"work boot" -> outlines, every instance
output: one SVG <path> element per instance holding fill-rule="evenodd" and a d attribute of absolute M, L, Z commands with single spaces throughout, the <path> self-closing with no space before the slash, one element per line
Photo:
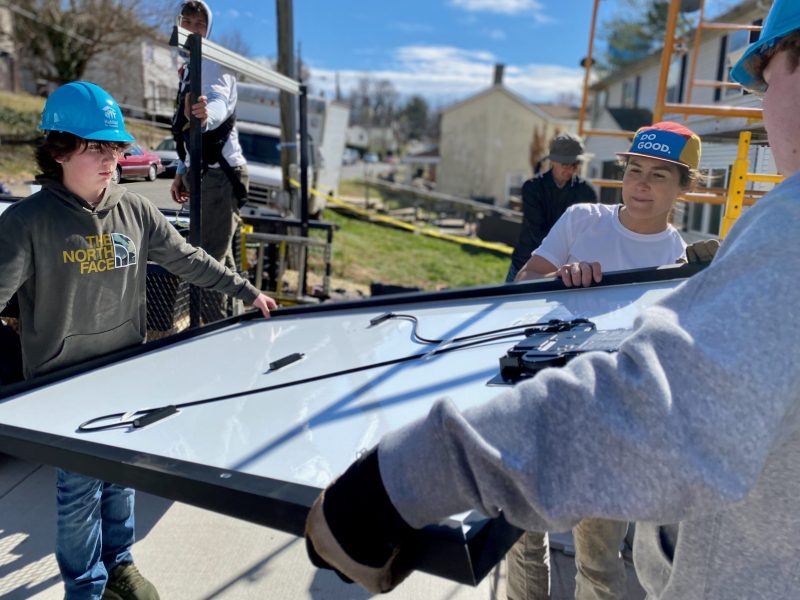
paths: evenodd
<path fill-rule="evenodd" d="M 113 568 L 109 576 L 102 598 L 104 600 L 160 600 L 159 594 L 153 584 L 141 575 L 134 563 L 123 563 Z"/>

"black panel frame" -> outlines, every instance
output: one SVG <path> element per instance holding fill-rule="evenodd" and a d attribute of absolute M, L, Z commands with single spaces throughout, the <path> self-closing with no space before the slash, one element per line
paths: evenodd
<path fill-rule="evenodd" d="M 320 490 L 312 487 L 116 447 L 89 441 L 0 424 L 0 451 L 27 460 L 51 465 L 131 487 L 173 500 L 179 501 L 300 536 L 303 532 L 306 514 Z M 427 527 L 425 541 L 420 549 L 418 569 L 461 583 L 475 585 L 495 566 L 522 532 L 501 518 L 472 523 L 465 535 L 460 526 L 439 525 Z M 280 309 L 274 312 L 272 319 L 309 314 L 332 314 L 372 308 L 395 308 L 410 304 L 528 295 L 566 289 L 559 280 L 538 280 L 519 284 L 487 286 L 426 293 L 399 294 L 364 300 Z M 0 408 L 3 400 L 135 356 L 151 352 L 236 323 L 260 317 L 260 313 L 251 312 L 144 345 L 127 349 L 28 381 L 0 388 Z M 601 286 L 614 286 L 685 279 L 703 269 L 707 264 L 692 264 L 605 274 Z"/>

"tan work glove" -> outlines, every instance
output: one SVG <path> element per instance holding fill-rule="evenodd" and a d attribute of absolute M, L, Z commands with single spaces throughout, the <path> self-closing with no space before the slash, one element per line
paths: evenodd
<path fill-rule="evenodd" d="M 687 246 L 686 251 L 686 259 L 680 259 L 676 262 L 683 263 L 711 262 L 720 246 L 720 242 L 715 239 L 709 239 L 707 240 L 701 240 Z"/>
<path fill-rule="evenodd" d="M 307 552 L 312 563 L 319 568 L 332 569 L 345 581 L 358 583 L 373 593 L 384 593 L 393 589 L 411 573 L 416 559 L 418 532 L 405 522 L 393 506 L 383 485 L 378 466 L 377 447 L 353 464 L 318 497 L 309 512 L 305 530 Z"/>

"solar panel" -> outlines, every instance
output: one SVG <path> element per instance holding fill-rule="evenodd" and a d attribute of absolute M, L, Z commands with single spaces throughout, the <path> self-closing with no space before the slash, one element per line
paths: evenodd
<path fill-rule="evenodd" d="M 302 536 L 305 515 L 318 492 L 386 433 L 425 415 L 435 400 L 448 395 L 462 410 L 483 403 L 503 390 L 488 384 L 499 374 L 498 359 L 523 338 L 524 326 L 553 319 L 589 318 L 599 330 L 630 329 L 637 314 L 681 284 L 697 267 L 687 266 L 606 274 L 601 286 L 571 290 L 551 281 L 383 297 L 362 301 L 281 310 L 269 321 L 247 315 L 138 347 L 29 382 L 0 389 L 0 451 L 92 475 Z M 477 583 L 498 561 L 520 533 L 501 519 L 492 521 L 476 513 L 455 516 L 427 530 L 428 541 L 418 568 L 464 583 Z M 141 428 L 124 425 L 98 431 L 80 432 L 81 423 L 113 425 L 118 417 L 101 419 L 108 414 L 128 416 L 141 410 L 177 406 L 169 415 Z M 416 318 L 385 318 L 388 312 Z M 467 336 L 476 343 L 466 345 L 458 339 Z"/>

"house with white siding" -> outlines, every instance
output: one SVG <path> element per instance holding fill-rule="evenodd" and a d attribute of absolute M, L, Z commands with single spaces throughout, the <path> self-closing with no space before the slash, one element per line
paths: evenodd
<path fill-rule="evenodd" d="M 592 130 L 631 131 L 652 122 L 660 73 L 662 51 L 658 51 L 634 64 L 613 72 L 593 85 L 589 115 Z M 743 118 L 665 114 L 663 119 L 683 122 L 701 136 L 703 145 L 700 169 L 708 178 L 708 187 L 727 187 L 731 165 L 736 157 L 739 131 L 750 130 L 754 136 L 749 155 L 751 172 L 776 173 L 762 122 L 755 123 Z M 667 81 L 666 103 L 693 104 L 757 108 L 761 106 L 761 99 L 738 88 L 690 85 L 691 53 L 695 52 L 694 35 L 690 35 L 684 52 L 674 54 Z M 717 30 L 703 28 L 701 34 L 693 81 L 728 81 L 729 69 L 751 42 L 757 40 L 758 32 Z M 627 150 L 630 141 L 620 137 L 593 135 L 586 138 L 587 152 L 592 155 L 587 171 L 588 178 L 617 178 L 616 152 Z M 717 235 L 724 207 L 720 205 L 690 203 L 685 208 L 684 225 L 687 231 L 704 236 Z M 761 25 L 768 9 L 760 0 L 744 0 L 714 20 L 723 23 Z M 619 194 L 618 190 L 607 188 L 601 191 L 606 202 Z M 757 188 L 768 184 L 753 184 Z"/>

